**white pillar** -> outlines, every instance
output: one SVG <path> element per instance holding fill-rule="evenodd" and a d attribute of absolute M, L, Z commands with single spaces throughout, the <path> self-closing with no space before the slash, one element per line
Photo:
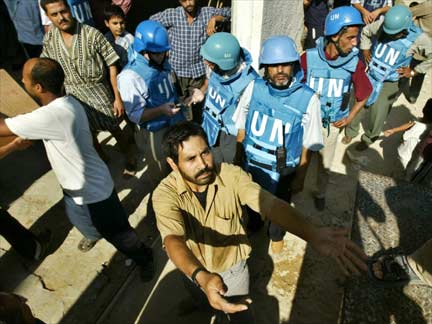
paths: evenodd
<path fill-rule="evenodd" d="M 238 39 L 241 45 L 250 51 L 252 55 L 254 68 L 258 68 L 258 58 L 262 41 L 271 36 L 276 35 L 285 35 L 289 36 L 296 42 L 298 52 L 302 52 L 301 41 L 304 28 L 304 20 L 303 1 L 299 0 L 232 0 L 232 22 L 231 31 Z"/>
<path fill-rule="evenodd" d="M 240 45 L 250 51 L 253 59 L 253 67 L 258 70 L 258 60 L 261 43 L 262 26 L 263 14 L 264 0 L 232 0 L 232 23 L 231 30 L 234 35 L 238 38 Z"/>

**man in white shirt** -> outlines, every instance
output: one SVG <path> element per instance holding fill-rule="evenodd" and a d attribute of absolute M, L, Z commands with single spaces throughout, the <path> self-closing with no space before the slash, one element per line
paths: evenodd
<path fill-rule="evenodd" d="M 142 243 L 128 221 L 127 216 L 119 200 L 109 171 L 94 149 L 92 138 L 86 114 L 78 100 L 71 96 L 62 96 L 62 87 L 64 79 L 64 73 L 60 65 L 54 60 L 47 58 L 38 58 L 27 61 L 23 69 L 23 82 L 27 92 L 43 106 L 30 113 L 17 116 L 13 118 L 0 119 L 0 136 L 7 136 L 16 135 L 25 139 L 43 141 L 52 168 L 63 190 L 65 199 L 66 213 L 73 224 L 87 237 L 98 239 L 101 235 L 141 267 L 141 272 L 143 280 L 150 280 L 153 274 L 153 262 L 152 251 Z"/>

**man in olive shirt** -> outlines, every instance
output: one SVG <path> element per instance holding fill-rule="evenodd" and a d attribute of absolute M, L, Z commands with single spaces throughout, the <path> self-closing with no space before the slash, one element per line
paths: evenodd
<path fill-rule="evenodd" d="M 359 273 L 358 269 L 365 270 L 366 255 L 352 242 L 345 237 L 349 229 L 325 228 L 318 228 L 306 222 L 302 216 L 286 202 L 277 198 L 252 181 L 250 176 L 239 167 L 224 163 L 215 166 L 205 133 L 199 125 L 189 122 L 181 122 L 171 127 L 167 132 L 164 139 L 164 146 L 167 150 L 167 160 L 173 171 L 159 184 L 153 195 L 153 202 L 158 228 L 168 255 L 175 265 L 204 293 L 212 307 L 225 313 L 230 313 L 230 320 L 239 323 L 253 323 L 253 317 L 247 305 L 251 302 L 249 298 L 249 274 L 246 261 L 252 250 L 244 228 L 242 205 L 246 205 L 286 230 L 309 242 L 315 250 L 324 255 L 335 257 L 346 273 Z"/>

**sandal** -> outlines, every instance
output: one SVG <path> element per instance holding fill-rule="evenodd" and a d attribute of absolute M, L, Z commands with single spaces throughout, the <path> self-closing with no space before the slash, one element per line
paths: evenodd
<path fill-rule="evenodd" d="M 416 274 L 409 265 L 406 256 L 401 254 L 388 254 L 380 257 L 370 258 L 367 263 L 368 265 L 368 276 L 375 286 L 386 288 L 398 287 L 402 287 L 408 284 L 425 284 Z M 380 262 L 381 266 L 381 270 L 383 274 L 382 278 L 377 277 L 374 272 L 373 265 Z"/>
<path fill-rule="evenodd" d="M 125 178 L 127 179 L 135 176 L 137 169 L 137 161 L 135 157 L 128 159 L 123 170 L 123 178 Z"/>
<path fill-rule="evenodd" d="M 78 250 L 80 250 L 82 252 L 87 252 L 91 250 L 96 244 L 99 241 L 97 240 L 92 240 L 84 237 L 79 243 L 78 246 Z"/>

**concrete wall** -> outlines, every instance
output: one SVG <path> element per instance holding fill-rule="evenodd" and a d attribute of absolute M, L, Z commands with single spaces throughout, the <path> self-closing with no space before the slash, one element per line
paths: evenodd
<path fill-rule="evenodd" d="M 263 40 L 273 35 L 287 35 L 294 39 L 296 43 L 298 51 L 302 51 L 301 44 L 301 39 L 303 31 L 303 23 L 304 19 L 303 4 L 302 0 L 232 0 L 232 32 L 239 40 L 241 45 L 250 51 L 254 60 L 254 67 L 258 68 L 258 60 L 260 47 Z"/>

